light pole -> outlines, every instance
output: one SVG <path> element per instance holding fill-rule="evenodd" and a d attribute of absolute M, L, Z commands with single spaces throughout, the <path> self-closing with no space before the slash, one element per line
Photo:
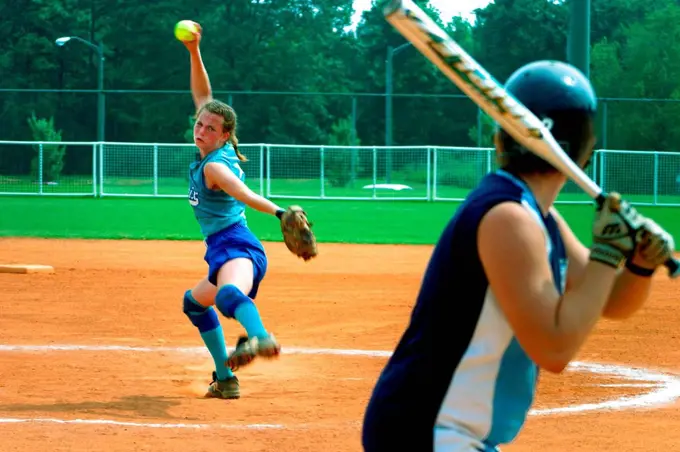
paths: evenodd
<path fill-rule="evenodd" d="M 98 111 L 97 140 L 102 143 L 105 139 L 105 108 L 104 81 L 104 53 L 103 44 L 100 42 L 96 44 L 76 36 L 69 36 L 67 37 L 61 37 L 55 40 L 56 45 L 61 47 L 71 40 L 76 40 L 85 44 L 95 51 L 98 57 L 98 79 L 97 83 L 98 97 L 97 105 Z"/>
<path fill-rule="evenodd" d="M 407 47 L 412 45 L 409 41 L 395 48 L 391 46 L 387 46 L 386 64 L 385 75 L 386 79 L 385 84 L 385 146 L 391 146 L 393 133 L 392 126 L 392 103 L 393 81 L 393 59 L 395 54 Z M 390 183 L 391 178 L 392 158 L 392 151 L 388 148 L 386 151 L 386 182 Z"/>
<path fill-rule="evenodd" d="M 386 119 L 385 138 L 385 146 L 391 146 L 392 142 L 392 103 L 393 81 L 393 58 L 396 53 L 411 45 L 411 43 L 407 42 L 395 48 L 391 46 L 388 46 L 387 51 L 385 77 L 386 75 L 385 92 L 386 97 L 385 110 Z"/>
<path fill-rule="evenodd" d="M 590 21 L 591 0 L 571 0 L 569 31 L 567 41 L 567 56 L 568 62 L 576 67 L 584 73 L 588 78 L 590 75 Z"/>

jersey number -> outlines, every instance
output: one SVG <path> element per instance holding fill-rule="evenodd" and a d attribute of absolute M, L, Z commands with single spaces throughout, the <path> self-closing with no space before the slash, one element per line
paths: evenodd
<path fill-rule="evenodd" d="M 199 200 L 197 191 L 192 187 L 190 187 L 188 196 L 189 202 L 191 206 L 196 206 L 199 204 Z"/>

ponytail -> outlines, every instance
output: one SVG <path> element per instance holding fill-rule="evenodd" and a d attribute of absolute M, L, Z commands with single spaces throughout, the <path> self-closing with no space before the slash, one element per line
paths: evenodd
<path fill-rule="evenodd" d="M 235 133 L 232 132 L 230 136 L 229 141 L 232 145 L 239 160 L 243 162 L 247 162 L 249 160 L 239 151 L 238 146 L 238 139 Z"/>

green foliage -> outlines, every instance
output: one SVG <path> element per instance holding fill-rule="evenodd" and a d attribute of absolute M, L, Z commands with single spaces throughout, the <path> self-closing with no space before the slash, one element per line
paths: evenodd
<path fill-rule="evenodd" d="M 193 116 L 188 116 L 188 126 L 184 133 L 183 137 L 184 141 L 188 143 L 194 143 L 193 132 L 195 122 L 195 120 Z"/>
<path fill-rule="evenodd" d="M 31 161 L 31 173 L 38 181 L 40 174 L 40 168 L 42 168 L 42 182 L 57 182 L 64 166 L 64 156 L 66 149 L 65 145 L 54 144 L 32 145 L 35 154 Z M 54 128 L 54 120 L 51 116 L 49 119 L 35 117 L 37 116 L 33 112 L 27 121 L 29 125 L 32 135 L 33 141 L 52 142 L 62 142 L 62 131 Z"/>
<path fill-rule="evenodd" d="M 352 179 L 352 173 L 351 169 L 352 161 L 352 151 L 347 149 L 327 149 L 324 153 L 324 177 L 332 187 L 346 187 Z"/>
<path fill-rule="evenodd" d="M 70 90 L 96 88 L 98 62 L 92 49 L 75 39 L 60 48 L 53 43 L 58 36 L 73 35 L 92 41 L 105 43 L 105 88 L 145 90 L 149 93 L 106 93 L 107 141 L 132 142 L 191 142 L 185 115 L 194 106 L 189 93 L 169 94 L 150 91 L 189 89 L 189 59 L 185 47 L 172 36 L 173 25 L 185 17 L 200 22 L 204 30 L 202 53 L 216 97 L 232 103 L 239 116 L 239 137 L 243 143 L 318 144 L 347 142 L 349 118 L 355 106 L 357 134 L 365 145 L 385 144 L 385 97 L 376 94 L 385 93 L 387 49 L 407 43 L 384 19 L 381 0 L 363 14 L 356 30 L 350 30 L 354 0 L 204 1 L 199 9 L 194 3 L 165 0 L 149 2 L 94 0 L 54 0 L 46 1 L 16 0 L 0 4 L 0 16 L 13 18 L 0 29 L 0 38 L 13 43 L 0 54 L 0 70 L 5 88 Z M 600 98 L 618 97 L 680 100 L 680 5 L 674 0 L 599 0 L 592 3 L 591 77 Z M 535 59 L 566 59 L 571 2 L 548 0 L 497 0 L 478 10 L 474 25 L 456 16 L 446 27 L 449 33 L 501 82 L 518 67 Z M 477 146 L 477 107 L 461 93 L 439 70 L 410 45 L 393 54 L 393 139 L 395 145 Z M 61 92 L 0 92 L 0 135 L 7 140 L 30 140 L 34 133 L 24 120 L 33 110 L 45 117 L 56 118 L 66 141 L 96 140 L 96 93 Z M 680 146 L 680 130 L 673 121 L 680 115 L 680 102 L 600 101 L 601 110 L 608 109 L 598 117 L 598 134 L 609 148 L 676 151 Z M 485 122 L 480 145 L 490 145 Z M 427 1 L 417 0 L 417 4 L 436 14 Z M 358 96 L 354 105 L 349 92 L 374 94 Z M 428 95 L 419 97 L 404 95 L 417 93 Z M 395 165 L 394 171 L 408 171 Z"/>
<path fill-rule="evenodd" d="M 328 138 L 328 144 L 332 146 L 343 146 L 360 145 L 360 140 L 356 137 L 353 136 L 353 126 L 351 118 L 341 118 L 332 125 L 330 134 Z"/>
<path fill-rule="evenodd" d="M 662 0 L 656 3 L 621 1 L 617 3 L 610 0 L 606 3 L 611 9 L 615 3 L 618 7 L 618 14 L 627 17 L 616 25 L 616 30 L 593 45 L 591 62 L 593 83 L 599 96 L 657 99 L 678 99 L 680 91 L 680 62 L 673 56 L 680 52 L 680 7 L 674 2 Z M 664 102 L 640 101 L 636 102 L 609 102 L 607 120 L 608 148 L 620 149 L 677 151 L 680 146 L 680 131 L 672 122 L 680 113 L 680 102 Z"/>
<path fill-rule="evenodd" d="M 357 174 L 363 171 L 363 166 L 358 157 L 358 153 L 356 149 L 327 149 L 324 153 L 324 175 L 330 185 L 334 187 L 345 187 L 356 180 Z M 330 146 L 360 146 L 360 140 L 352 135 L 353 126 L 351 118 L 341 118 L 331 127 L 331 131 L 328 142 Z"/>
<path fill-rule="evenodd" d="M 477 144 L 478 147 L 493 147 L 493 135 L 496 128 L 496 122 L 488 115 L 484 112 L 480 112 L 480 120 L 477 125 L 470 128 L 468 135 L 469 139 Z M 478 124 L 481 125 L 481 135 L 478 131 Z"/>
<path fill-rule="evenodd" d="M 427 184 L 427 176 L 428 170 L 427 165 L 419 162 L 412 162 L 406 164 L 399 169 L 392 172 L 392 180 L 396 182 L 408 185 L 421 184 Z"/>
<path fill-rule="evenodd" d="M 438 166 L 437 183 L 438 185 L 469 189 L 473 188 L 479 180 L 487 171 L 487 163 L 486 159 L 471 159 L 469 155 L 463 156 L 453 153 L 450 154 L 440 155 L 438 159 Z"/>

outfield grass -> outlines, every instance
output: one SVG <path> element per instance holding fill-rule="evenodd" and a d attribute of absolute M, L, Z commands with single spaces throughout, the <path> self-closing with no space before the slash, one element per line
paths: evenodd
<path fill-rule="evenodd" d="M 0 197 L 0 235 L 9 236 L 158 239 L 201 239 L 200 233 L 187 199 L 109 198 Z M 331 242 L 381 243 L 433 243 L 445 222 L 455 210 L 456 205 L 449 203 L 358 201 L 320 201 L 276 200 L 282 207 L 293 202 L 302 204 L 314 223 L 314 229 L 320 241 Z M 281 234 L 277 220 L 273 217 L 248 209 L 247 213 L 249 225 L 262 240 L 280 240 Z"/>
<path fill-rule="evenodd" d="M 398 190 L 364 188 L 373 185 L 373 179 L 358 179 L 341 187 L 333 186 L 327 178 L 322 188 L 320 179 L 280 179 L 269 180 L 269 195 L 277 197 L 312 197 L 339 198 L 369 198 L 386 199 L 401 198 L 428 199 L 427 180 L 395 180 L 392 182 L 406 185 L 408 189 Z M 188 184 L 186 179 L 174 177 L 159 177 L 154 185 L 154 178 L 115 177 L 106 177 L 104 181 L 104 191 L 106 195 L 125 196 L 129 195 L 136 196 L 170 195 L 180 197 L 186 196 Z M 44 194 L 91 194 L 99 191 L 99 183 L 95 189 L 91 176 L 66 176 L 61 178 L 58 184 L 45 183 L 42 188 Z M 24 194 L 38 193 L 38 184 L 27 177 L 14 177 L 0 176 L 0 197 L 3 192 Z M 646 204 L 659 203 L 680 205 L 680 195 L 660 194 L 655 198 L 653 194 L 638 195 L 624 194 L 625 198 L 631 202 Z M 438 184 L 432 195 L 441 200 L 463 200 L 473 187 L 468 188 L 442 184 Z M 558 197 L 559 201 L 580 202 L 589 202 L 588 196 L 570 182 Z M 257 193 L 267 195 L 267 187 L 261 187 L 260 178 L 254 177 L 246 180 L 247 185 Z M 385 182 L 379 179 L 378 184 Z"/>
<path fill-rule="evenodd" d="M 358 179 L 342 187 L 334 186 L 327 178 L 322 186 L 320 178 L 298 179 L 275 178 L 270 180 L 269 190 L 272 195 L 296 197 L 300 196 L 321 197 L 322 193 L 326 197 L 344 197 L 369 198 L 374 196 L 373 190 L 365 187 L 374 183 L 372 179 Z M 156 181 L 151 177 L 104 177 L 104 194 L 109 195 L 169 195 L 186 196 L 188 188 L 187 179 L 176 177 L 158 177 Z M 44 183 L 42 189 L 44 194 L 86 194 L 100 191 L 99 182 L 95 188 L 91 176 L 63 176 L 58 183 Z M 0 192 L 17 193 L 38 193 L 39 184 L 28 177 L 9 177 L 0 175 Z M 427 182 L 412 183 L 407 181 L 405 184 L 410 188 L 403 191 L 387 190 L 375 190 L 375 197 L 380 198 L 408 197 L 415 198 L 427 198 Z M 265 194 L 265 189 L 261 185 L 260 177 L 248 177 L 245 182 L 254 192 Z M 457 190 L 464 193 L 469 189 Z"/>
<path fill-rule="evenodd" d="M 0 200 L 0 236 L 20 236 L 62 238 L 108 238 L 193 240 L 202 238 L 188 202 L 184 199 L 124 198 L 78 198 L 2 196 Z M 309 214 L 319 241 L 328 243 L 433 244 L 460 204 L 456 202 L 394 201 L 281 200 L 276 201 L 283 206 L 293 203 L 301 203 Z M 593 206 L 585 204 L 565 204 L 558 207 L 577 234 L 586 244 L 590 244 L 590 229 L 593 216 Z M 278 223 L 273 217 L 249 209 L 247 213 L 249 224 L 258 237 L 266 241 L 281 241 L 281 236 Z M 639 206 L 639 210 L 657 221 L 676 237 L 680 237 L 680 209 L 671 207 L 655 207 Z"/>

